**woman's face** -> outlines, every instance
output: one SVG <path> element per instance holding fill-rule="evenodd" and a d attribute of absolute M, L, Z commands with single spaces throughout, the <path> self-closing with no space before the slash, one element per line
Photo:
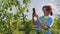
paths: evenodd
<path fill-rule="evenodd" d="M 51 11 L 52 10 L 47 11 L 49 10 L 46 10 L 46 8 L 43 9 L 44 15 L 47 15 L 48 16 Z"/>

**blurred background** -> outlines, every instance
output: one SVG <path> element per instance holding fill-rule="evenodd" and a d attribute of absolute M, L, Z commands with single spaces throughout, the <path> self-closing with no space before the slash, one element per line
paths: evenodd
<path fill-rule="evenodd" d="M 60 0 L 0 0 L 0 34 L 36 34 L 36 27 L 37 26 L 33 25 L 32 20 L 32 11 L 33 13 L 32 8 L 35 8 L 36 10 L 36 14 L 37 12 L 38 16 L 42 16 L 43 14 L 42 7 L 45 5 L 51 5 L 51 6 L 53 10 L 52 9 L 53 12 L 54 24 L 51 28 L 51 30 L 52 34 L 60 34 Z M 43 32 L 39 34 L 45 33 Z"/>

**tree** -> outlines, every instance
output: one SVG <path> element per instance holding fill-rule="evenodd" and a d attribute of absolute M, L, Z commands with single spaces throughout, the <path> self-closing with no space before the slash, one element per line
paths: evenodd
<path fill-rule="evenodd" d="M 0 0 L 0 34 L 19 34 L 19 30 L 21 23 L 25 21 L 26 17 L 27 16 L 23 13 L 28 10 L 28 5 L 30 2 L 30 0 L 23 0 L 23 3 L 24 7 L 20 4 L 18 0 Z M 6 10 L 10 9 L 8 10 L 12 11 L 12 7 L 15 6 L 16 8 L 16 14 L 13 15 L 13 13 L 10 13 Z"/>

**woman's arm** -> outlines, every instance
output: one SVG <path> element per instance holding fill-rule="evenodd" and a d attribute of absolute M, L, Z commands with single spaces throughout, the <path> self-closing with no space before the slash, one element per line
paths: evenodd
<path fill-rule="evenodd" d="M 32 19 L 33 25 L 36 25 L 34 18 L 34 14 L 32 12 Z"/>
<path fill-rule="evenodd" d="M 38 22 L 39 22 L 41 27 L 45 30 L 48 28 L 46 25 L 42 24 L 38 16 L 37 18 Z"/>
<path fill-rule="evenodd" d="M 41 22 L 37 14 L 35 14 L 35 16 L 37 19 L 41 27 L 42 27 L 45 31 L 48 27 L 42 23 Z"/>

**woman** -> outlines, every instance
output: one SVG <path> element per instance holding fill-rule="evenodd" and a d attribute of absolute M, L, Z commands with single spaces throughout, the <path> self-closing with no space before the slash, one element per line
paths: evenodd
<path fill-rule="evenodd" d="M 51 18 L 50 15 L 53 16 L 51 15 L 53 15 L 51 6 L 47 5 L 45 7 L 44 5 L 42 9 L 44 14 L 44 15 L 39 17 L 36 13 L 32 13 L 32 19 L 33 23 L 37 25 L 36 32 L 38 34 L 40 34 L 38 33 L 42 31 L 42 29 L 45 31 L 44 34 L 51 34 L 51 31 L 49 30 L 53 24 L 53 22 L 52 17 Z M 34 17 L 38 18 L 37 19 L 35 22 Z M 40 29 L 40 30 L 39 31 L 39 29 Z"/>

